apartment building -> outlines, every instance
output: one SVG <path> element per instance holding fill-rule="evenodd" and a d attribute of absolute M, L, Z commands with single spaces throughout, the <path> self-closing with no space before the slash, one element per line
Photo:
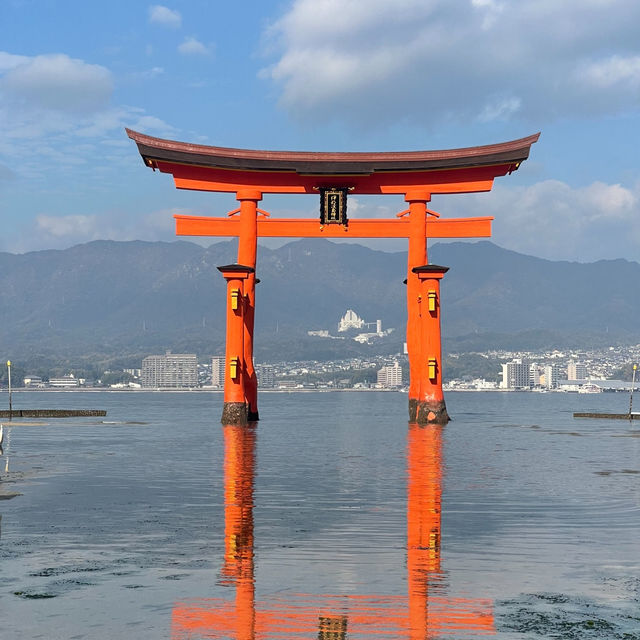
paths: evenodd
<path fill-rule="evenodd" d="M 195 354 L 176 354 L 168 353 L 164 355 L 152 355 L 145 358 L 142 363 L 142 388 L 190 388 L 198 386 L 197 358 Z"/>

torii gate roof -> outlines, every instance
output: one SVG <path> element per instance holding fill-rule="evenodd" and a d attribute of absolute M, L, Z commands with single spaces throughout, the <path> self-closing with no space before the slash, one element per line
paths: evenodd
<path fill-rule="evenodd" d="M 320 186 L 347 186 L 355 193 L 403 193 L 416 187 L 427 188 L 434 193 L 448 193 L 490 190 L 494 178 L 515 171 L 521 162 L 528 158 L 531 145 L 539 139 L 539 133 L 520 139 L 491 145 L 445 150 L 389 152 L 320 152 L 266 151 L 209 146 L 156 138 L 127 129 L 128 136 L 135 141 L 146 166 L 173 174 L 177 188 L 232 192 L 248 186 L 266 193 L 312 193 Z"/>

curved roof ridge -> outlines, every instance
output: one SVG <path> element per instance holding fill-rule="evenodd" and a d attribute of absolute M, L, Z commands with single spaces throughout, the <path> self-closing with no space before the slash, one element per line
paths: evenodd
<path fill-rule="evenodd" d="M 195 144 L 154 137 L 126 128 L 127 135 L 141 147 L 145 148 L 143 155 L 148 155 L 151 150 L 179 153 L 206 158 L 226 158 L 237 161 L 241 160 L 256 161 L 267 164 L 271 161 L 276 163 L 285 162 L 352 162 L 418 162 L 422 161 L 431 162 L 442 160 L 482 158 L 484 156 L 493 156 L 521 151 L 525 152 L 522 159 L 526 159 L 530 146 L 539 139 L 540 132 L 526 137 L 504 142 L 471 147 L 439 150 L 371 152 L 323 152 L 245 149 Z"/>

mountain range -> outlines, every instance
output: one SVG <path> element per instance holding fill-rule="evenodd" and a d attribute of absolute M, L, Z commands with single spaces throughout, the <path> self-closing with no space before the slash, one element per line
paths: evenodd
<path fill-rule="evenodd" d="M 0 352 L 33 368 L 54 363 L 138 367 L 143 356 L 166 351 L 195 352 L 202 357 L 224 352 L 225 283 L 216 266 L 235 262 L 236 241 L 217 242 L 206 248 L 190 242 L 96 241 L 62 250 L 47 250 L 20 254 L 0 253 Z M 622 259 L 585 263 L 546 260 L 517 253 L 486 241 L 439 243 L 429 248 L 430 262 L 451 267 L 442 284 L 443 332 L 446 350 L 465 350 L 597 346 L 622 342 L 640 342 L 640 264 Z M 256 357 L 257 361 L 317 359 L 372 353 L 393 353 L 402 349 L 406 319 L 406 252 L 388 253 L 357 245 L 319 240 L 298 240 L 274 250 L 259 246 L 256 324 Z M 336 334 L 338 320 L 350 308 L 370 323 L 381 318 L 384 328 L 393 327 L 397 330 L 376 345 L 309 337 L 307 330 L 327 329 Z"/>

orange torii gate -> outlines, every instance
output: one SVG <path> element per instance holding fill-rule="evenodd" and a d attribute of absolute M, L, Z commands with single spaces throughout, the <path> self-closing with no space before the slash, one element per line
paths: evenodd
<path fill-rule="evenodd" d="M 244 424 L 258 419 L 257 382 L 253 361 L 257 237 L 376 238 L 408 238 L 407 308 L 407 344 L 410 372 L 409 405 L 410 423 L 444 423 L 449 420 L 442 390 L 439 283 L 448 268 L 427 264 L 427 238 L 490 237 L 492 217 L 443 219 L 426 207 L 432 195 L 491 191 L 495 177 L 511 174 L 528 157 L 531 145 L 537 141 L 539 134 L 504 143 L 453 150 L 367 153 L 363 152 L 326 153 L 248 150 L 207 146 L 155 138 L 127 129 L 128 136 L 135 141 L 146 166 L 173 175 L 176 188 L 183 189 L 235 193 L 240 206 L 225 217 L 176 216 L 176 235 L 239 237 L 237 264 L 218 267 L 227 282 L 227 333 L 223 424 Z M 264 194 L 320 194 L 321 208 L 320 219 L 276 219 L 257 207 Z M 402 194 L 409 207 L 392 219 L 347 219 L 347 194 Z"/>

